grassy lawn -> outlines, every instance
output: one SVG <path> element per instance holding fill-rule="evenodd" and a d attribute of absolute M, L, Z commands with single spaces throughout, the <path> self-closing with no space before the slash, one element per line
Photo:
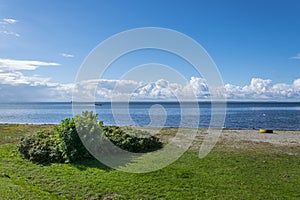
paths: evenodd
<path fill-rule="evenodd" d="M 95 160 L 88 160 L 70 164 L 37 165 L 22 158 L 17 151 L 17 144 L 20 136 L 37 130 L 41 128 L 49 128 L 49 125 L 0 125 L 0 199 L 300 199 L 300 162 L 299 147 L 281 147 L 264 144 L 253 144 L 249 149 L 246 144 L 244 148 L 226 147 L 220 143 L 205 159 L 199 159 L 196 151 L 188 151 L 176 162 L 161 170 L 144 174 L 131 174 L 107 168 Z"/>

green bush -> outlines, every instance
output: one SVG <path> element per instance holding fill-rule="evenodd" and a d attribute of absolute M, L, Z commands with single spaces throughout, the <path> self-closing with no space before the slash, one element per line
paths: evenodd
<path fill-rule="evenodd" d="M 71 118 L 67 118 L 67 119 L 62 120 L 60 125 L 56 128 L 55 129 L 55 134 L 57 138 L 59 145 L 59 150 L 61 151 L 62 159 L 66 162 L 71 162 L 85 158 L 90 157 L 90 155 L 83 144 L 77 132 L 77 127 L 75 122 L 75 118 L 69 119 Z M 82 116 L 77 117 L 78 118 Z"/>
<path fill-rule="evenodd" d="M 22 137 L 18 146 L 18 149 L 21 154 L 26 158 L 32 161 L 40 163 L 55 162 L 61 162 L 62 160 L 62 156 L 61 152 L 59 148 L 59 143 L 57 139 L 55 139 L 55 136 L 53 131 L 45 130 L 41 130 L 35 134 L 27 136 L 28 137 Z"/>
<path fill-rule="evenodd" d="M 94 153 L 98 151 L 99 149 L 102 131 L 99 123 L 98 122 L 98 115 L 92 112 L 84 111 L 81 116 L 79 115 L 75 116 L 74 121 L 76 125 L 77 136 L 79 135 L 85 146 L 82 147 L 86 150 L 85 147 L 89 147 L 88 148 L 89 151 Z M 78 153 L 83 153 L 83 149 Z"/>
<path fill-rule="evenodd" d="M 162 147 L 162 144 L 157 137 L 149 136 L 150 134 L 146 132 L 128 128 L 126 129 L 115 126 L 104 126 L 102 121 L 98 122 L 98 115 L 87 111 L 82 113 L 82 116 L 78 115 L 73 118 L 69 118 L 62 120 L 60 124 L 52 130 L 43 130 L 31 135 L 22 138 L 18 146 L 19 152 L 26 158 L 32 161 L 40 163 L 55 162 L 65 162 L 67 163 L 86 158 L 93 158 L 89 152 L 103 151 L 100 145 L 105 141 L 103 137 L 104 135 L 114 144 L 125 150 L 133 152 L 147 152 L 156 150 Z M 90 148 L 87 150 L 83 143 Z"/>
<path fill-rule="evenodd" d="M 127 128 L 121 128 L 117 126 L 103 126 L 102 129 L 103 130 L 106 137 L 113 143 L 117 146 L 125 150 L 132 152 L 147 152 L 157 150 L 161 148 L 162 144 L 157 137 L 151 136 L 149 138 L 149 133 L 144 131 Z"/>

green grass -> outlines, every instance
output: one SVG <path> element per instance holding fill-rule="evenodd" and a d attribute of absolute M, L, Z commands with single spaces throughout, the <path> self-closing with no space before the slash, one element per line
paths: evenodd
<path fill-rule="evenodd" d="M 49 126 L 19 125 L 0 125 L 0 199 L 300 199 L 300 155 L 295 153 L 300 152 L 300 148 L 281 147 L 264 144 L 252 144 L 250 149 L 247 144 L 244 148 L 225 147 L 219 144 L 205 159 L 198 159 L 198 152 L 190 151 L 186 152 L 179 160 L 165 168 L 154 172 L 143 174 L 132 174 L 110 169 L 95 160 L 88 160 L 70 164 L 37 165 L 22 158 L 17 151 L 17 141 L 21 135 L 28 134 L 42 128 L 49 128 Z"/>
<path fill-rule="evenodd" d="M 0 144 L 15 143 L 17 143 L 20 137 L 37 131 L 41 129 L 49 129 L 55 125 L 37 125 L 19 124 L 0 124 Z"/>

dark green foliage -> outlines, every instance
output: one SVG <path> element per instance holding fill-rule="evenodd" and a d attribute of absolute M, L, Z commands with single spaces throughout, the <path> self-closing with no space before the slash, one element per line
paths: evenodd
<path fill-rule="evenodd" d="M 106 137 L 110 139 L 110 141 L 119 147 L 125 150 L 132 152 L 147 152 L 156 150 L 161 148 L 162 144 L 157 137 L 151 136 L 149 136 L 149 133 L 140 130 L 130 129 L 121 128 L 116 126 L 103 126 L 102 128 Z"/>
<path fill-rule="evenodd" d="M 92 112 L 91 112 L 86 111 L 82 113 L 82 116 L 77 115 L 74 119 L 76 126 L 77 135 L 79 135 L 84 144 L 83 148 L 88 147 L 88 151 L 95 153 L 99 148 L 101 137 L 101 135 L 102 131 L 100 126 L 98 123 L 98 116 Z"/>
<path fill-rule="evenodd" d="M 32 161 L 40 163 L 54 162 L 58 162 L 62 161 L 62 154 L 59 148 L 59 142 L 53 137 L 55 137 L 53 131 L 47 130 L 43 130 L 36 133 L 37 134 L 30 135 L 26 137 L 22 137 L 18 147 L 19 152 L 26 158 Z"/>
<path fill-rule="evenodd" d="M 40 131 L 35 134 L 22 138 L 18 146 L 19 152 L 26 158 L 35 162 L 41 163 L 56 162 L 67 162 L 65 163 L 73 162 L 78 160 L 92 157 L 89 152 L 103 151 L 100 145 L 105 143 L 104 135 L 114 144 L 125 150 L 133 152 L 147 152 L 156 150 L 162 147 L 162 144 L 159 139 L 153 136 L 149 136 L 149 133 L 142 131 L 131 129 L 122 129 L 116 126 L 104 126 L 101 120 L 98 124 L 98 119 L 97 115 L 86 111 L 80 116 L 78 115 L 71 119 L 69 118 L 62 120 L 60 125 L 50 130 L 46 130 Z"/>
<path fill-rule="evenodd" d="M 73 161 L 88 157 L 90 156 L 89 152 L 86 149 L 82 143 L 82 142 L 78 134 L 76 129 L 77 127 L 75 123 L 75 119 L 73 117 L 72 119 L 68 118 L 63 120 L 62 120 L 61 124 L 56 128 L 55 133 L 58 137 L 59 145 L 62 156 L 62 159 L 66 162 L 73 162 Z M 79 117 L 76 118 L 80 118 L 80 115 Z"/>

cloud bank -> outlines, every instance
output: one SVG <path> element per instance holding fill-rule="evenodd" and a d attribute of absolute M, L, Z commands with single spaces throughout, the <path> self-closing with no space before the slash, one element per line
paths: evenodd
<path fill-rule="evenodd" d="M 26 70 L 35 70 L 40 67 L 47 66 L 59 66 L 60 64 L 52 62 L 48 62 L 29 60 L 0 59 L 0 102 L 21 101 L 40 101 L 65 100 L 71 97 L 70 91 L 72 86 L 69 84 L 50 83 L 51 78 L 45 77 L 41 77 L 37 75 L 32 76 L 28 76 L 24 75 L 21 71 Z"/>
<path fill-rule="evenodd" d="M 273 83 L 271 79 L 252 78 L 249 84 L 242 86 L 227 84 L 220 88 L 210 88 L 205 79 L 198 77 L 191 77 L 189 81 L 184 85 L 177 83 L 173 83 L 163 79 L 148 83 L 132 80 L 113 80 L 103 79 L 87 80 L 75 85 L 74 83 L 64 84 L 51 82 L 51 78 L 47 77 L 41 77 L 37 75 L 31 76 L 24 75 L 23 70 L 35 70 L 40 67 L 50 67 L 59 66 L 60 63 L 26 60 L 0 59 L 0 102 L 19 101 L 71 101 L 73 92 L 80 95 L 83 101 L 92 99 L 97 101 L 122 100 L 130 99 L 135 100 L 174 100 L 178 99 L 189 100 L 210 100 L 211 95 L 210 91 L 218 91 L 222 90 L 228 100 L 291 100 L 298 101 L 300 98 L 300 78 L 294 80 L 291 84 L 283 83 Z"/>
<path fill-rule="evenodd" d="M 250 84 L 242 87 L 240 86 L 236 86 L 229 84 L 224 85 L 226 95 L 228 99 L 251 99 L 266 100 L 270 99 L 281 100 L 286 100 L 290 99 L 299 100 L 300 94 L 300 79 L 296 79 L 292 84 L 280 83 L 274 84 L 273 85 L 272 80 L 268 79 L 266 80 L 258 78 L 252 78 Z"/>
<path fill-rule="evenodd" d="M 197 77 L 192 77 L 186 85 L 171 83 L 163 79 L 150 83 L 137 82 L 132 80 L 108 80 L 104 79 L 98 80 L 90 80 L 82 82 L 74 87 L 74 93 L 80 93 L 83 98 L 82 100 L 89 100 L 96 96 L 96 100 L 108 100 L 112 98 L 121 100 L 130 98 L 134 100 L 174 100 L 177 98 L 188 100 L 193 99 L 192 96 L 199 100 L 210 100 L 210 91 L 214 90 L 216 91 L 223 90 L 225 95 L 228 100 L 298 100 L 300 97 L 300 79 L 296 79 L 292 84 L 281 83 L 273 84 L 270 79 L 265 80 L 260 78 L 252 78 L 249 85 L 242 86 L 238 86 L 230 84 L 226 84 L 223 88 L 210 88 L 206 83 L 205 79 Z"/>
<path fill-rule="evenodd" d="M 136 100 L 174 100 L 178 99 L 191 100 L 210 100 L 210 91 L 209 86 L 205 84 L 205 80 L 202 78 L 192 77 L 189 82 L 185 85 L 175 83 L 171 83 L 162 79 L 155 82 L 149 83 L 138 82 L 133 80 L 109 80 L 105 79 L 95 80 L 88 80 L 76 85 L 72 84 L 66 84 L 52 83 L 49 78 L 24 76 L 21 72 L 12 73 L 8 72 L 6 73 L 0 73 L 0 101 L 71 101 L 73 92 L 82 96 L 81 101 L 85 101 L 96 100 L 96 101 L 123 100 L 129 99 Z M 300 96 L 300 79 L 294 80 L 292 84 L 281 83 L 273 84 L 271 80 L 266 80 L 258 78 L 253 78 L 249 85 L 241 86 L 226 84 L 222 89 L 225 93 L 226 99 L 231 100 L 299 100 Z"/>

